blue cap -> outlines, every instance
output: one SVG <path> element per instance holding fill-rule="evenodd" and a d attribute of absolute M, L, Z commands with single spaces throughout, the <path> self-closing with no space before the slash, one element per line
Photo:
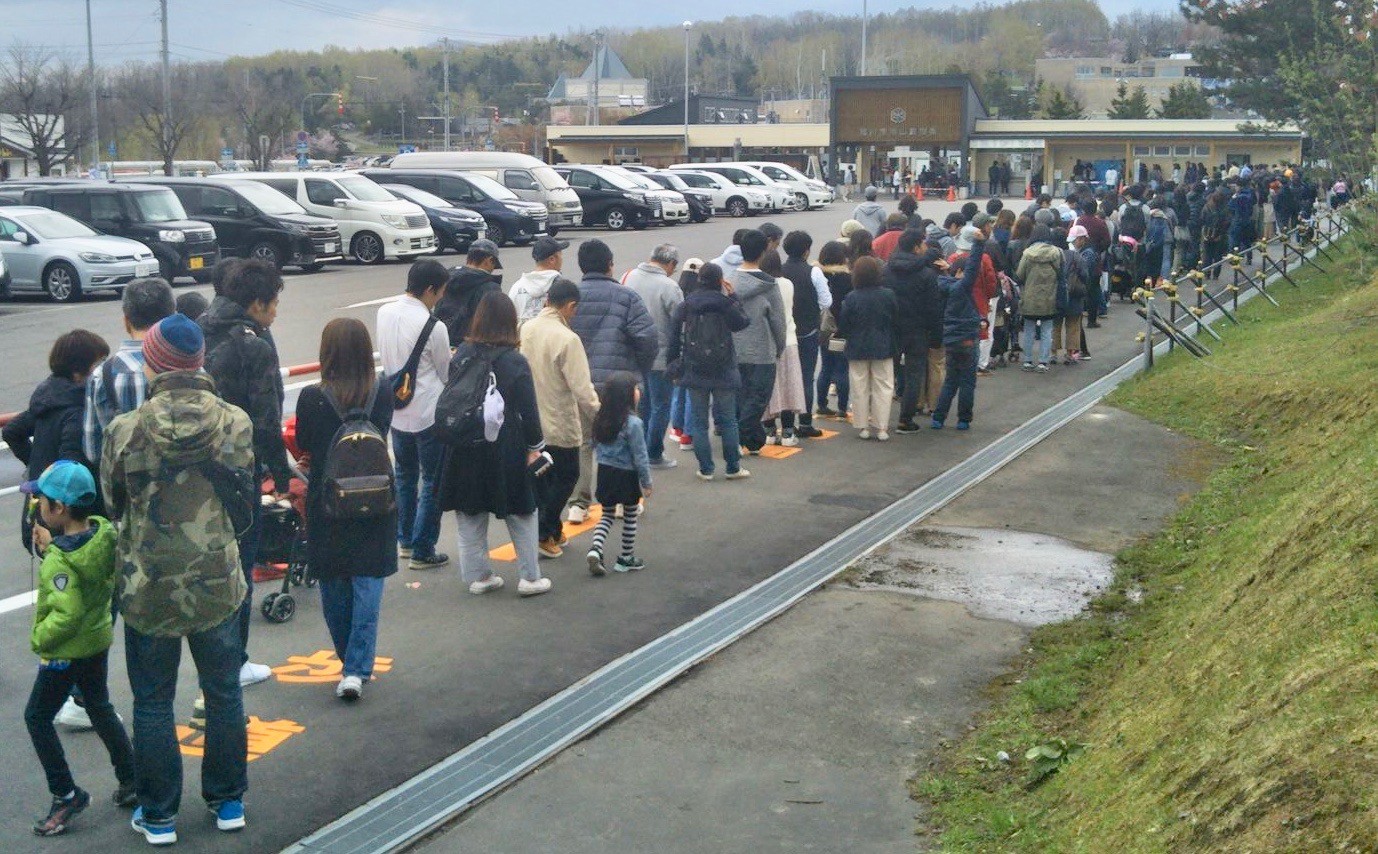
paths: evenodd
<path fill-rule="evenodd" d="M 37 480 L 25 482 L 21 486 L 21 491 L 30 495 L 43 495 L 54 501 L 70 506 L 80 507 L 95 505 L 97 493 L 93 477 L 88 469 L 80 463 L 72 460 L 59 460 L 48 467 Z"/>

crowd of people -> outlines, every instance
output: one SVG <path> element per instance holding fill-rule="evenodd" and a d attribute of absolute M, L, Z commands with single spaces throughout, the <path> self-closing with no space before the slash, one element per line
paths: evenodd
<path fill-rule="evenodd" d="M 245 827 L 246 745 L 242 690 L 272 675 L 250 659 L 250 618 L 265 506 L 292 500 L 294 479 L 305 482 L 308 566 L 320 585 L 324 623 L 343 667 L 335 692 L 343 701 L 358 701 L 371 679 L 384 581 L 400 567 L 423 572 L 451 562 L 438 548 L 442 513 L 456 514 L 459 573 L 472 595 L 493 594 L 506 584 L 490 561 L 488 527 L 494 516 L 505 524 L 515 550 L 518 595 L 535 597 L 553 589 L 539 561 L 559 559 L 569 546 L 568 526 L 593 524 L 586 565 L 593 576 L 643 570 L 638 527 L 659 473 L 679 466 L 673 450 L 690 451 L 698 481 L 718 480 L 717 443 L 725 481 L 751 478 L 744 461 L 770 445 L 794 447 L 823 436 L 818 418 L 874 441 L 946 427 L 955 403 L 957 431 L 972 427 L 978 379 L 1010 363 L 1036 374 L 1091 358 L 1088 334 L 1107 313 L 1116 265 L 1127 264 L 1131 283 L 1206 265 L 1310 214 L 1317 193 L 1296 169 L 1192 183 L 1075 190 L 1059 202 L 1044 194 L 1018 214 L 997 199 L 966 203 L 939 222 L 921 217 L 911 195 L 887 210 L 873 185 L 836 237 L 822 240 L 768 223 L 741 229 L 713 260 L 682 258 L 679 247 L 664 243 L 621 273 L 608 243 L 585 239 L 568 265 L 568 241 L 541 236 L 531 246 L 531 267 L 504 293 L 497 245 L 478 239 L 454 270 L 428 258 L 410 266 L 404 292 L 377 310 L 376 342 L 359 319 L 334 318 L 321 331 L 319 383 L 304 388 L 296 405 L 294 453 L 284 439 L 284 388 L 273 334 L 284 280 L 270 262 L 227 258 L 215 269 L 213 300 L 174 292 L 162 279 L 137 279 L 122 294 L 126 339 L 115 348 L 80 328 L 59 337 L 28 408 L 4 428 L 3 439 L 26 466 L 24 546 L 42 557 L 32 641 L 40 666 L 24 716 L 53 800 L 34 833 L 59 835 L 91 801 L 68 768 L 54 724 L 95 728 L 109 752 L 117 783 L 115 803 L 134 808 L 133 825 L 153 845 L 173 842 L 183 783 L 173 711 L 182 639 L 192 651 L 201 691 L 192 706 L 192 725 L 206 732 L 201 790 L 223 832 Z M 134 700 L 132 741 L 108 699 L 107 662 L 117 616 L 123 619 L 128 678 Z"/>

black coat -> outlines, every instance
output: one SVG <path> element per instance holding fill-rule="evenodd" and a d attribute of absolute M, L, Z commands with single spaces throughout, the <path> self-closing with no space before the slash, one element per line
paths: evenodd
<path fill-rule="evenodd" d="M 282 412 L 284 391 L 277 351 L 268 331 L 247 315 L 244 306 L 218 295 L 198 322 L 205 335 L 205 370 L 214 379 L 216 392 L 222 400 L 243 410 L 251 419 L 253 426 L 253 441 L 257 464 L 271 473 L 279 491 L 285 491 L 291 476 L 282 435 Z"/>
<path fill-rule="evenodd" d="M 847 340 L 844 353 L 848 361 L 890 359 L 896 354 L 896 301 L 894 292 L 882 287 L 855 288 L 845 299 L 838 319 L 839 335 Z"/>
<path fill-rule="evenodd" d="M 700 288 L 689 295 L 677 308 L 672 318 L 667 364 L 679 362 L 677 384 L 688 389 L 722 390 L 740 388 L 741 382 L 734 351 L 725 368 L 716 372 L 710 371 L 683 354 L 686 321 L 703 314 L 722 313 L 728 332 L 737 332 L 747 328 L 750 322 L 739 301 L 733 296 L 729 296 L 716 289 Z M 730 334 L 727 341 L 729 349 L 733 346 Z"/>
<path fill-rule="evenodd" d="M 527 454 L 544 446 L 532 375 L 528 362 L 513 346 L 496 347 L 462 343 L 451 359 L 449 381 L 453 381 L 458 367 L 463 358 L 481 347 L 499 351 L 492 365 L 498 389 L 504 400 L 504 423 L 495 442 L 447 447 L 443 456 L 438 491 L 441 511 L 455 510 L 469 515 L 492 514 L 504 519 L 507 515 L 525 515 L 535 512 L 536 502 L 532 481 L 528 473 Z"/>
<path fill-rule="evenodd" d="M 457 345 L 467 336 L 474 315 L 483 296 L 491 292 L 501 292 L 500 284 L 493 275 L 477 268 L 462 265 L 453 271 L 446 285 L 444 293 L 433 312 L 439 321 L 445 324 L 452 344 Z"/>
<path fill-rule="evenodd" d="M 940 256 L 940 250 L 928 249 L 923 256 L 897 249 L 890 257 L 885 266 L 882 283 L 894 293 L 896 298 L 895 326 L 900 349 L 942 347 L 944 299 L 938 285 L 938 269 L 932 265 Z"/>
<path fill-rule="evenodd" d="M 308 560 L 313 575 L 323 578 L 360 577 L 385 577 L 397 572 L 396 544 L 397 522 L 396 512 L 368 520 L 335 521 L 327 518 L 323 510 L 324 485 L 322 476 L 334 437 L 342 422 L 317 384 L 302 389 L 297 404 L 297 442 L 301 451 L 310 455 L 312 472 L 307 492 Z M 378 392 L 369 420 L 387 440 L 392 416 L 392 396 L 385 387 Z"/>
<path fill-rule="evenodd" d="M 28 408 L 19 414 L 0 431 L 15 457 L 26 466 L 25 480 L 35 480 L 49 465 L 60 459 L 71 459 L 85 462 L 82 441 L 82 424 L 84 409 L 85 387 L 66 377 L 53 375 L 42 381 L 32 393 Z"/>

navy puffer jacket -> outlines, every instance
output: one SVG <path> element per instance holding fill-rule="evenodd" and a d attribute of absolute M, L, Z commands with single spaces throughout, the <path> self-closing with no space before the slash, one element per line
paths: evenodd
<path fill-rule="evenodd" d="M 603 273 L 590 273 L 585 275 L 579 286 L 580 294 L 578 305 L 570 326 L 582 341 L 589 363 L 592 382 L 596 385 L 603 383 L 615 372 L 624 371 L 640 374 L 652 370 L 659 347 L 659 333 L 639 294 Z"/>

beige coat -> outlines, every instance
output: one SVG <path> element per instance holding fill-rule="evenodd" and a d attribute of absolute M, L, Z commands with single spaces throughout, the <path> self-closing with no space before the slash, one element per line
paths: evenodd
<path fill-rule="evenodd" d="M 520 327 L 520 350 L 529 363 L 533 378 L 542 429 L 547 444 L 565 448 L 578 448 L 599 407 L 599 399 L 591 380 L 588 360 L 581 341 L 555 309 L 548 307 Z"/>

